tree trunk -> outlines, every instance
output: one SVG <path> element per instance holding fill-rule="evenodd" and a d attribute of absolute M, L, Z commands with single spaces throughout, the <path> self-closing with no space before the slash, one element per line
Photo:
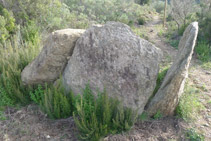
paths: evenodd
<path fill-rule="evenodd" d="M 167 0 L 165 0 L 164 15 L 163 22 L 163 27 L 165 27 L 166 21 L 166 14 L 167 4 Z"/>

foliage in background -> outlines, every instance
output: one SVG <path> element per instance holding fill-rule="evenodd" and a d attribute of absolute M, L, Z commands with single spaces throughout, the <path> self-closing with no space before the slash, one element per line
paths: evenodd
<path fill-rule="evenodd" d="M 199 10 L 196 14 L 198 18 L 199 24 L 199 40 L 207 40 L 210 45 L 211 43 L 211 3 L 208 1 L 204 0 L 200 2 L 200 12 Z"/>
<path fill-rule="evenodd" d="M 16 29 L 15 20 L 12 15 L 12 12 L 9 12 L 7 9 L 3 8 L 3 7 L 0 3 L 0 44 L 4 44 L 6 40 L 10 38 L 12 34 L 13 35 L 16 31 Z"/>
<path fill-rule="evenodd" d="M 135 0 L 136 3 L 142 5 L 149 4 L 151 0 Z"/>
<path fill-rule="evenodd" d="M 145 28 L 138 28 L 134 26 L 131 27 L 131 28 L 134 33 L 138 36 L 144 39 L 148 40 L 149 38 L 148 39 L 147 29 Z"/>
<path fill-rule="evenodd" d="M 196 4 L 195 0 L 171 0 L 171 11 L 172 9 L 171 15 L 177 25 L 178 29 L 178 32 L 182 26 L 184 30 L 186 26 L 190 23 L 188 19 L 192 19 L 191 17 L 195 10 L 196 11 L 197 11 Z"/>
<path fill-rule="evenodd" d="M 13 12 L 17 22 L 17 24 L 24 25 L 28 23 L 30 21 L 34 21 L 38 26 L 42 30 L 50 31 L 63 28 L 67 28 L 69 26 L 74 27 L 72 28 L 77 27 L 81 25 L 80 20 L 82 20 L 82 18 L 79 20 L 80 17 L 74 13 L 70 13 L 68 6 L 63 3 L 60 2 L 60 0 L 53 0 L 55 1 L 49 0 L 8 0 L 5 5 L 7 9 L 9 9 Z M 86 21 L 87 22 L 85 18 L 84 20 L 84 25 Z M 81 28 L 85 28 L 83 24 Z"/>
<path fill-rule="evenodd" d="M 91 21 L 99 23 L 104 23 L 107 21 L 117 21 L 122 22 L 126 24 L 128 24 L 132 22 L 137 22 L 137 19 L 142 16 L 145 16 L 145 12 L 146 13 L 150 11 L 153 12 L 153 9 L 148 6 L 141 6 L 137 4 L 132 1 L 124 0 L 97 0 L 99 1 L 91 0 L 86 0 L 82 1 L 74 0 L 65 0 L 65 2 L 68 6 L 70 11 L 71 12 L 75 13 L 80 16 L 81 15 Z"/>
<path fill-rule="evenodd" d="M 192 120 L 197 118 L 199 114 L 200 110 L 204 109 L 204 107 L 202 103 L 200 102 L 198 96 L 199 98 L 200 91 L 197 89 L 191 86 L 187 85 L 186 84 L 184 92 L 181 98 L 180 99 L 179 105 L 177 106 L 176 110 L 176 114 L 180 117 L 186 120 Z"/>
<path fill-rule="evenodd" d="M 156 1 L 152 3 L 153 8 L 157 11 L 155 12 L 161 13 L 164 9 L 165 3 L 162 1 Z"/>
<path fill-rule="evenodd" d="M 205 41 L 199 41 L 196 46 L 195 49 L 195 50 L 197 54 L 198 59 L 199 59 L 203 62 L 207 62 L 211 61 L 211 45 L 210 45 Z"/>

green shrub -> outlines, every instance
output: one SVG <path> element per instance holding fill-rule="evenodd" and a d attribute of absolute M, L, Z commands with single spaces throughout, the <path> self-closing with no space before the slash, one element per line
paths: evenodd
<path fill-rule="evenodd" d="M 39 29 L 36 23 L 34 22 L 36 21 L 28 21 L 26 24 L 26 25 L 21 28 L 21 33 L 23 41 L 28 42 L 34 43 L 33 44 L 37 42 L 36 40 L 39 39 Z"/>
<path fill-rule="evenodd" d="M 189 24 L 185 24 L 187 25 L 182 25 L 179 30 L 178 33 L 181 37 L 182 36 L 185 30 Z"/>
<path fill-rule="evenodd" d="M 143 28 L 139 28 L 135 26 L 133 26 L 132 29 L 133 32 L 138 36 L 147 40 L 149 40 L 148 33 L 147 35 L 147 30 Z"/>
<path fill-rule="evenodd" d="M 49 31 L 51 32 L 58 29 L 70 27 L 75 28 L 79 24 L 78 20 L 79 14 L 72 12 L 70 14 L 69 8 L 68 6 L 59 0 L 53 0 L 55 1 L 49 0 L 7 0 L 6 2 L 8 9 L 12 9 L 15 19 L 16 19 L 16 23 L 24 27 L 25 26 L 30 26 L 28 25 L 30 21 L 34 21 L 37 25 L 42 31 Z M 85 19 L 80 20 L 81 23 L 82 21 L 85 25 L 87 22 L 87 18 Z"/>
<path fill-rule="evenodd" d="M 192 127 L 190 130 L 189 128 L 187 132 L 186 133 L 186 138 L 190 140 L 191 141 L 204 141 L 205 139 L 204 135 L 197 133 Z"/>
<path fill-rule="evenodd" d="M 199 33 L 198 37 L 201 39 L 207 40 L 209 43 L 210 45 L 211 43 L 211 23 L 210 25 L 211 21 L 211 12 L 208 2 L 209 4 L 208 0 L 206 5 L 206 3 L 203 3 L 206 1 L 201 1 L 200 8 L 201 6 L 201 11 L 199 12 L 197 12 L 198 19 L 196 20 L 199 21 Z"/>
<path fill-rule="evenodd" d="M 134 25 L 134 21 L 130 20 L 128 24 L 128 25 L 132 27 Z"/>
<path fill-rule="evenodd" d="M 203 62 L 202 67 L 203 69 L 207 70 L 211 70 L 211 61 L 207 62 Z"/>
<path fill-rule="evenodd" d="M 64 88 L 61 84 L 61 82 L 55 85 L 48 85 L 46 84 L 45 88 L 43 88 L 40 86 L 33 92 L 35 93 L 31 93 L 31 98 L 35 103 L 39 104 L 42 110 L 47 113 L 50 118 L 55 119 L 66 118 L 72 116 L 74 109 L 73 93 L 72 92 L 65 94 L 65 92 Z"/>
<path fill-rule="evenodd" d="M 162 70 L 161 68 L 157 78 L 156 85 L 156 86 L 153 92 L 153 97 L 155 95 L 161 86 L 162 83 L 164 79 L 169 68 L 167 65 L 167 67 L 163 67 Z"/>
<path fill-rule="evenodd" d="M 169 67 L 170 66 L 164 66 L 166 67 L 162 67 L 159 71 L 159 72 L 156 82 L 156 86 L 153 92 L 148 101 L 148 103 L 149 103 L 158 91 L 159 90 L 166 75 L 168 71 Z M 160 111 L 157 111 L 159 112 L 155 115 L 155 119 L 158 115 L 159 117 L 160 112 L 159 114 Z"/>
<path fill-rule="evenodd" d="M 180 99 L 179 103 L 176 109 L 176 114 L 180 117 L 186 120 L 191 120 L 196 118 L 199 114 L 200 110 L 202 110 L 204 107 L 202 103 L 200 102 L 198 97 L 199 95 L 199 90 L 193 87 L 186 85 L 184 92 Z"/>
<path fill-rule="evenodd" d="M 153 117 L 153 119 L 158 120 L 156 119 L 161 119 L 163 116 L 161 112 L 159 110 Z"/>
<path fill-rule="evenodd" d="M 25 66 L 32 61 L 39 51 L 39 42 L 35 44 L 29 43 L 31 42 L 23 43 L 18 42 L 20 41 L 18 36 L 14 36 L 11 41 L 7 41 L 5 44 L 4 48 L 0 47 L 0 86 L 4 89 L 4 93 L 15 102 L 19 102 L 23 104 L 25 104 L 29 103 L 30 98 L 29 97 L 29 93 L 31 89 L 30 87 L 26 86 L 24 86 L 21 80 L 21 73 Z"/>
<path fill-rule="evenodd" d="M 71 13 L 73 12 L 79 15 L 82 13 L 83 13 L 84 17 L 85 17 L 91 21 L 95 21 L 98 23 L 104 23 L 108 21 L 117 21 L 122 22 L 128 24 L 130 20 L 131 21 L 137 21 L 137 19 L 140 15 L 144 15 L 145 14 L 149 11 L 151 11 L 151 8 L 146 6 L 141 6 L 137 4 L 132 1 L 120 0 L 101 0 L 97 1 L 97 2 L 93 0 L 85 1 L 82 2 L 77 0 L 66 0 L 65 2 L 69 7 L 69 9 Z"/>
<path fill-rule="evenodd" d="M 141 5 L 149 4 L 151 0 L 136 0 L 137 3 Z"/>
<path fill-rule="evenodd" d="M 119 133 L 123 131 L 127 131 L 133 126 L 137 116 L 137 112 L 134 111 L 129 108 L 123 107 L 119 101 L 112 98 L 109 98 L 105 91 L 99 94 L 97 98 L 95 98 L 92 91 L 88 84 L 83 91 L 83 95 L 79 95 L 75 96 L 72 92 L 66 94 L 62 85 L 61 81 L 55 85 L 46 85 L 44 89 L 41 85 L 37 89 L 30 93 L 31 98 L 35 103 L 39 104 L 42 110 L 47 113 L 50 118 L 57 119 L 62 118 L 66 118 L 73 115 L 76 125 L 80 133 L 79 138 L 83 140 L 99 140 L 100 138 L 109 134 Z"/>
<path fill-rule="evenodd" d="M 170 40 L 167 42 L 169 42 L 171 46 L 177 49 L 178 49 L 179 41 L 180 40 Z"/>
<path fill-rule="evenodd" d="M 5 43 L 5 42 L 10 36 L 8 31 L 5 27 L 6 25 L 6 21 L 4 17 L 0 15 L 0 42 L 1 44 Z"/>
<path fill-rule="evenodd" d="M 124 13 L 124 15 L 123 13 L 120 17 L 119 15 L 118 21 L 123 23 L 128 24 L 129 23 L 129 19 L 128 15 Z"/>
<path fill-rule="evenodd" d="M 11 37 L 11 35 L 13 35 L 16 31 L 15 19 L 13 17 L 11 12 L 10 12 L 6 9 L 0 6 L 0 43 L 3 44 L 4 44 L 7 39 Z"/>
<path fill-rule="evenodd" d="M 41 85 L 38 85 L 37 89 L 35 89 L 33 93 L 31 90 L 30 94 L 30 98 L 34 103 L 39 104 L 40 104 L 41 101 L 44 94 L 44 91 Z"/>
<path fill-rule="evenodd" d="M 140 121 L 145 121 L 149 118 L 147 113 L 145 112 L 144 112 L 140 115 L 139 115 L 138 119 L 142 120 Z"/>
<path fill-rule="evenodd" d="M 156 12 L 161 13 L 164 9 L 165 3 L 162 1 L 157 1 L 152 3 L 153 6 L 156 11 Z"/>
<path fill-rule="evenodd" d="M 108 97 L 108 96 L 105 91 L 103 93 L 99 93 L 98 97 L 95 99 L 92 92 L 89 87 L 90 86 L 87 86 L 84 91 L 83 95 L 80 99 L 80 100 L 76 102 L 76 108 L 78 115 L 74 114 L 74 119 L 80 133 L 79 138 L 83 140 L 98 140 L 103 136 L 105 136 L 109 134 L 119 133 L 120 132 L 129 130 L 136 120 L 136 112 L 135 112 L 128 108 L 123 108 L 120 103 L 116 100 Z"/>
<path fill-rule="evenodd" d="M 138 19 L 138 24 L 140 25 L 144 25 L 145 23 L 145 19 L 141 17 Z"/>
<path fill-rule="evenodd" d="M 197 54 L 198 59 L 199 59 L 203 62 L 207 62 L 211 61 L 211 46 L 207 43 L 205 42 L 207 41 L 199 41 L 196 46 L 195 49 L 195 50 Z"/>
<path fill-rule="evenodd" d="M 13 106 L 14 105 L 14 101 L 9 97 L 3 87 L 0 85 L 0 109 L 2 107 L 9 106 Z"/>
<path fill-rule="evenodd" d="M 0 122 L 2 120 L 6 120 L 7 119 L 5 115 L 4 116 L 4 112 L 0 111 Z"/>
<path fill-rule="evenodd" d="M 15 19 L 13 16 L 13 13 L 8 11 L 8 10 L 4 8 L 0 10 L 0 15 L 1 15 L 5 18 L 6 22 L 5 28 L 7 29 L 10 34 L 15 33 L 16 30 Z"/>

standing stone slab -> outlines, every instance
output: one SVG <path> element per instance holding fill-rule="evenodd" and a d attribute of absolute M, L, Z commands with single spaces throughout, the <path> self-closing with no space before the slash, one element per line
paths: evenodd
<path fill-rule="evenodd" d="M 71 56 L 77 40 L 81 35 L 84 31 L 85 30 L 75 29 L 67 29 L 63 30 L 59 30 L 52 33 L 48 38 L 46 44 L 37 58 L 22 71 L 21 78 L 24 84 L 32 85 L 33 84 L 42 84 L 47 82 L 47 83 L 55 81 L 62 73 L 68 61 L 70 56 Z"/>
<path fill-rule="evenodd" d="M 72 89 L 75 94 L 81 93 L 81 91 L 88 83 L 96 96 L 98 90 L 103 91 L 105 88 L 109 96 L 117 98 L 123 102 L 124 106 L 130 107 L 134 109 L 138 109 L 141 114 L 143 110 L 156 85 L 156 80 L 159 69 L 159 55 L 160 51 L 152 44 L 147 41 L 136 36 L 127 25 L 120 23 L 113 22 L 109 22 L 102 26 L 94 26 L 89 29 L 79 38 L 77 42 L 72 56 L 68 63 L 63 75 L 63 79 L 65 87 L 69 90 Z"/>
<path fill-rule="evenodd" d="M 150 116 L 154 115 L 155 113 L 159 111 L 165 116 L 169 115 L 173 115 L 176 107 L 178 105 L 179 99 L 183 91 L 185 83 L 185 80 L 188 76 L 188 70 L 189 66 L 192 56 L 194 48 L 198 33 L 198 23 L 194 22 L 187 27 L 179 44 L 179 49 L 176 60 L 174 62 L 171 67 L 168 71 L 160 88 L 151 101 L 148 105 L 147 107 L 147 111 Z"/>

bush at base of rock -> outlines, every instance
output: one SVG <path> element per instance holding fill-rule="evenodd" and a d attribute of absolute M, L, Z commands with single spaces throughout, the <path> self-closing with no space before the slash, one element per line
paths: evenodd
<path fill-rule="evenodd" d="M 33 60 L 38 53 L 39 51 L 39 42 L 36 42 L 36 44 L 30 42 L 26 43 L 23 43 L 19 44 L 19 42 L 18 37 L 14 36 L 13 41 L 14 42 L 8 41 L 5 47 L 7 48 L 1 48 L 0 46 L 0 85 L 4 90 L 5 95 L 13 101 L 22 105 L 30 103 L 29 98 L 29 93 L 31 89 L 30 87 L 26 86 L 24 86 L 21 80 L 21 72 L 27 64 Z"/>
<path fill-rule="evenodd" d="M 117 99 L 109 98 L 106 92 L 99 92 L 98 97 L 95 97 L 88 84 L 83 91 L 82 95 L 74 95 L 72 92 L 65 94 L 63 86 L 59 83 L 53 86 L 48 86 L 46 85 L 44 89 L 42 86 L 38 86 L 38 87 L 35 91 L 30 93 L 31 98 L 35 103 L 39 104 L 42 110 L 47 113 L 49 117 L 55 119 L 66 118 L 70 116 L 74 115 L 74 119 L 77 127 L 79 131 L 79 138 L 82 140 L 99 140 L 100 138 L 109 134 L 119 133 L 123 131 L 128 131 L 134 124 L 136 120 L 137 116 L 137 112 L 129 108 L 124 108 L 121 102 L 120 103 Z"/>
<path fill-rule="evenodd" d="M 136 112 L 129 108 L 124 108 L 119 101 L 115 99 L 109 98 L 105 90 L 103 93 L 99 93 L 97 98 L 95 99 L 93 93 L 88 86 L 84 89 L 84 93 L 80 100 L 76 102 L 76 108 L 78 115 L 79 116 L 74 115 L 74 119 L 78 128 L 80 133 L 79 138 L 82 140 L 90 140 L 95 141 L 99 140 L 102 136 L 107 136 L 105 135 L 119 133 L 123 131 L 128 131 L 134 124 L 136 120 L 137 116 L 137 112 Z"/>
<path fill-rule="evenodd" d="M 64 89 L 61 85 L 61 83 L 59 83 L 55 85 L 47 85 L 46 83 L 45 87 L 43 87 L 40 85 L 33 91 L 35 92 L 30 92 L 30 96 L 32 101 L 37 104 L 39 105 L 42 110 L 43 111 L 49 115 L 47 116 L 53 119 L 67 118 L 73 115 L 74 108 L 73 101 L 73 95 L 71 92 L 66 94 L 65 93 Z"/>

